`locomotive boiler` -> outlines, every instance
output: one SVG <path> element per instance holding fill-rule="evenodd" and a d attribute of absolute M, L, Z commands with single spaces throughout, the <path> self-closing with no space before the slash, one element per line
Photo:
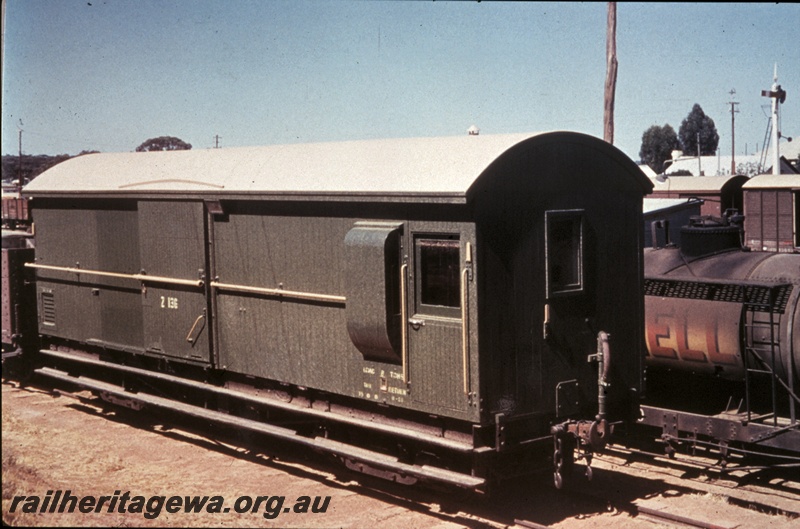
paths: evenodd
<path fill-rule="evenodd" d="M 576 449 L 588 457 L 607 443 L 613 424 L 636 419 L 643 379 L 642 199 L 652 186 L 634 163 L 610 144 L 578 133 L 556 132 L 541 134 L 383 140 L 213 150 L 85 155 L 52 167 L 26 187 L 36 228 L 35 282 L 41 343 L 35 375 L 89 389 L 111 401 L 141 408 L 175 410 L 229 428 L 240 428 L 335 455 L 350 467 L 399 481 L 433 480 L 476 490 L 531 466 L 539 456 L 554 457 L 556 484 L 568 473 Z"/>

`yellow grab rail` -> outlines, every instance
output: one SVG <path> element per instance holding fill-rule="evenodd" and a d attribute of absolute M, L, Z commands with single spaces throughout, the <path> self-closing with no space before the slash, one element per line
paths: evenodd
<path fill-rule="evenodd" d="M 346 303 L 346 297 L 342 296 L 296 291 L 286 290 L 279 288 L 268 288 L 231 284 L 212 281 L 210 284 L 211 287 L 221 290 L 279 296 L 300 299 L 338 303 Z"/>
<path fill-rule="evenodd" d="M 128 274 L 87 269 L 46 265 L 34 263 L 25 263 L 25 267 L 37 269 L 41 270 L 54 271 L 91 275 L 102 277 L 107 277 L 136 280 L 142 282 L 151 282 L 190 286 L 200 287 L 204 284 L 203 280 L 191 280 L 181 279 L 159 276 L 153 276 L 145 274 Z"/>
<path fill-rule="evenodd" d="M 469 375 L 468 364 L 469 360 L 468 355 L 469 336 L 467 300 L 468 296 L 468 268 L 463 268 L 461 276 L 461 308 L 462 330 L 462 354 L 463 376 L 463 387 L 465 395 L 469 395 Z"/>
<path fill-rule="evenodd" d="M 400 272 L 401 309 L 401 356 L 403 383 L 408 384 L 408 364 L 407 359 L 408 351 L 407 347 L 408 335 L 407 306 L 407 293 L 406 289 L 407 277 L 407 270 L 408 266 L 405 262 L 401 267 Z"/>

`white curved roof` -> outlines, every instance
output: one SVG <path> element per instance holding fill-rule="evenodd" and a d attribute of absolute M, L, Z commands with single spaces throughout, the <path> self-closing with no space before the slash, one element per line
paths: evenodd
<path fill-rule="evenodd" d="M 683 207 L 698 206 L 702 204 L 702 202 L 684 198 L 644 198 L 642 212 L 645 214 Z"/>
<path fill-rule="evenodd" d="M 55 166 L 33 180 L 23 191 L 29 195 L 56 193 L 184 192 L 261 193 L 274 194 L 430 194 L 463 195 L 486 167 L 512 146 L 535 135 L 529 134 L 466 135 L 454 137 L 394 139 L 179 151 L 103 153 L 78 156 Z"/>
<path fill-rule="evenodd" d="M 719 192 L 723 186 L 733 179 L 740 178 L 740 175 L 710 176 L 703 176 L 699 177 L 691 176 L 668 176 L 662 181 L 657 178 L 651 178 L 651 181 L 654 185 L 654 192 Z"/>
<path fill-rule="evenodd" d="M 767 174 L 755 176 L 743 185 L 743 189 L 800 189 L 800 175 L 784 174 L 777 175 Z"/>

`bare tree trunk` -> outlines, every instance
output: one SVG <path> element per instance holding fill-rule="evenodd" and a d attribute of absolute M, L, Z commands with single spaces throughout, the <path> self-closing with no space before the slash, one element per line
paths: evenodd
<path fill-rule="evenodd" d="M 616 2 L 608 2 L 607 29 L 607 45 L 606 49 L 607 59 L 607 70 L 605 83 L 604 100 L 604 140 L 612 144 L 614 140 L 614 116 L 615 90 L 618 64 L 616 54 Z"/>

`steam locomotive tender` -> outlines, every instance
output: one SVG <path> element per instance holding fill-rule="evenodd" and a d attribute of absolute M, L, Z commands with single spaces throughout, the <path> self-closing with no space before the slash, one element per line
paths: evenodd
<path fill-rule="evenodd" d="M 749 454 L 772 455 L 781 464 L 796 465 L 800 454 L 800 426 L 797 420 L 800 389 L 800 254 L 754 251 L 741 247 L 743 237 L 740 214 L 720 218 L 699 217 L 681 230 L 681 247 L 645 249 L 645 291 L 648 386 L 648 400 L 642 407 L 643 417 L 640 423 L 661 428 L 667 451 L 671 456 L 679 445 L 711 447 L 719 452 L 723 467 L 733 451 Z"/>
<path fill-rule="evenodd" d="M 116 403 L 185 413 L 230 429 L 244 429 L 332 454 L 350 467 L 406 483 L 427 479 L 477 490 L 554 454 L 556 485 L 568 474 L 577 450 L 591 462 L 591 453 L 606 445 L 613 423 L 636 419 L 643 379 L 642 198 L 653 187 L 632 161 L 606 142 L 574 132 L 387 140 L 192 151 L 84 155 L 52 167 L 25 188 L 35 223 L 35 261 L 38 332 L 42 339 L 36 374 L 91 390 Z"/>

